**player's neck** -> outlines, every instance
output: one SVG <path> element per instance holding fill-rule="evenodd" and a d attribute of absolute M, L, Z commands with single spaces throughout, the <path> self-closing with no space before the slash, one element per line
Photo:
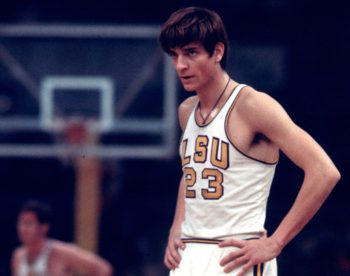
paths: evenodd
<path fill-rule="evenodd" d="M 230 78 L 226 72 L 225 71 L 221 71 L 221 72 L 211 78 L 199 89 L 196 92 L 198 96 L 202 111 L 212 108 L 212 107 L 223 92 L 226 87 L 227 83 Z"/>
<path fill-rule="evenodd" d="M 30 244 L 25 246 L 27 251 L 28 256 L 37 256 L 41 251 L 45 245 L 46 241 L 46 238 L 42 238 Z"/>

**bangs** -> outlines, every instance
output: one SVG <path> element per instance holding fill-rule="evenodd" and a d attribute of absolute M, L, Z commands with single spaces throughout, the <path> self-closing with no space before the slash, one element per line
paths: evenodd
<path fill-rule="evenodd" d="M 213 36 L 213 30 L 210 24 L 205 24 L 207 18 L 203 18 L 198 22 L 197 18 L 188 18 L 184 17 L 180 22 L 169 27 L 164 29 L 161 33 L 160 39 L 161 45 L 164 50 L 169 53 L 172 48 L 181 47 L 193 42 L 200 42 L 206 45 L 211 39 L 209 38 Z"/>
<path fill-rule="evenodd" d="M 219 42 L 223 43 L 225 47 L 224 55 L 220 62 L 221 66 L 225 68 L 228 49 L 228 40 L 226 31 L 223 22 L 218 14 L 210 10 L 194 7 L 190 7 L 181 9 L 173 13 L 163 25 L 158 40 L 161 47 L 167 54 L 172 54 L 172 49 L 179 47 L 179 49 L 191 43 L 198 43 L 203 45 L 203 46 L 210 56 L 214 53 L 215 45 Z"/>

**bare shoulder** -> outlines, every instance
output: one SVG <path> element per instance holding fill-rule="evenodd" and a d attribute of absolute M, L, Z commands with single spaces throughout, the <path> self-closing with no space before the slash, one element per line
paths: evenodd
<path fill-rule="evenodd" d="M 89 251 L 81 248 L 77 245 L 72 243 L 68 243 L 59 241 L 54 241 L 52 244 L 52 255 L 56 257 L 51 259 L 60 260 L 61 265 L 81 275 L 94 275 L 109 276 L 113 274 L 113 268 L 110 263 L 102 258 L 96 254 Z"/>
<path fill-rule="evenodd" d="M 266 93 L 258 91 L 251 87 L 245 87 L 242 91 L 238 99 L 238 103 L 236 107 L 238 113 L 241 118 L 258 131 L 262 131 L 267 128 L 272 127 L 272 124 L 278 120 L 291 120 L 283 108 L 276 100 Z"/>
<path fill-rule="evenodd" d="M 179 105 L 178 112 L 179 119 L 180 125 L 183 131 L 185 129 L 188 119 L 191 113 L 195 107 L 198 102 L 198 97 L 196 96 L 191 96 L 186 99 Z"/>
<path fill-rule="evenodd" d="M 53 241 L 52 244 L 52 253 L 57 257 L 59 257 L 63 259 L 67 259 L 71 261 L 75 259 L 92 259 L 97 257 L 97 255 L 87 250 L 85 250 L 77 245 L 73 243 L 71 243 L 60 241 Z"/>
<path fill-rule="evenodd" d="M 59 241 L 53 241 L 52 244 L 52 249 L 51 253 L 52 259 L 59 260 L 60 260 L 60 263 L 70 267 L 73 266 L 83 260 L 91 259 L 92 253 L 89 252 L 82 249 L 76 245 L 72 243 L 70 243 Z"/>
<path fill-rule="evenodd" d="M 180 108 L 185 110 L 188 109 L 193 109 L 194 107 L 198 101 L 198 96 L 192 96 L 187 98 L 180 104 L 179 108 L 180 110 Z"/>
<path fill-rule="evenodd" d="M 21 256 L 19 255 L 24 254 L 24 247 L 22 246 L 18 247 L 13 251 L 13 256 Z"/>
<path fill-rule="evenodd" d="M 24 252 L 24 247 L 21 246 L 21 247 L 16 248 L 13 252 L 11 260 L 11 268 L 14 275 L 15 275 L 17 270 L 18 266 L 21 256 L 23 256 Z"/>
<path fill-rule="evenodd" d="M 18 247 L 13 251 L 12 258 L 13 263 L 14 261 L 18 261 L 18 260 L 24 253 L 24 247 L 20 246 L 22 247 Z"/>
<path fill-rule="evenodd" d="M 272 105 L 272 106 L 278 104 L 276 100 L 274 99 L 269 95 L 267 93 L 258 91 L 253 88 L 249 86 L 246 86 L 242 91 L 239 97 L 239 104 L 237 105 L 237 109 L 241 112 L 245 112 L 258 111 L 262 108 L 266 108 Z"/>
<path fill-rule="evenodd" d="M 55 240 L 53 240 L 52 243 L 52 252 L 57 256 L 69 257 L 70 256 L 80 254 L 83 250 L 74 244 L 66 242 Z"/>

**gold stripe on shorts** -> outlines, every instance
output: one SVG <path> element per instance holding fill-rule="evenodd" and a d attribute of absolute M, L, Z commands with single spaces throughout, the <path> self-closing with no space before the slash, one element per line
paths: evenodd
<path fill-rule="evenodd" d="M 253 269 L 254 271 L 253 275 L 256 276 L 262 276 L 263 274 L 263 272 L 264 264 L 260 263 L 261 264 L 257 264 L 256 267 L 255 265 Z"/>

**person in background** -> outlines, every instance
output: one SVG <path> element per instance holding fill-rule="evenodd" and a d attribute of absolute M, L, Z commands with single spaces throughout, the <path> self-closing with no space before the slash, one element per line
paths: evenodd
<path fill-rule="evenodd" d="M 80 275 L 103 276 L 111 276 L 113 273 L 113 269 L 109 262 L 94 254 L 80 248 L 73 244 L 51 239 L 47 237 L 50 226 L 51 211 L 50 206 L 42 202 L 36 201 L 27 201 L 21 208 L 18 216 L 17 229 L 19 239 L 22 245 L 15 250 L 12 257 L 11 266 L 13 276 L 49 276 Z"/>

